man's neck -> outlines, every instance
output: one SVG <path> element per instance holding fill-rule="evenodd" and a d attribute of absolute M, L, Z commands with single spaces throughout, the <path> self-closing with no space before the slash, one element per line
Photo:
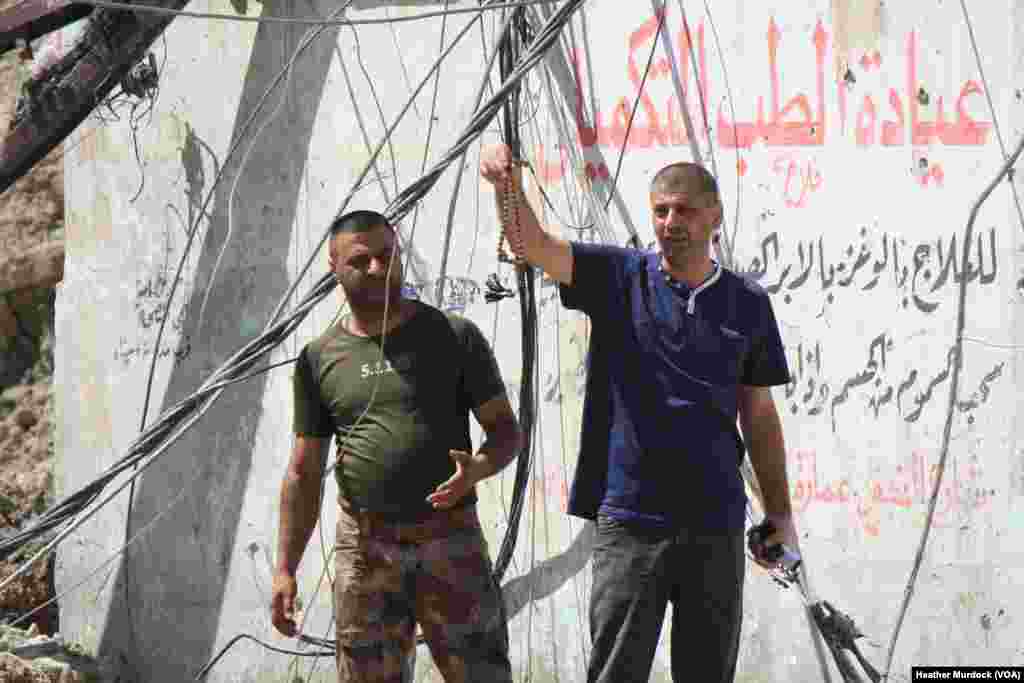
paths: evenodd
<path fill-rule="evenodd" d="M 714 273 L 714 263 L 710 257 L 705 254 L 695 258 L 672 261 L 663 253 L 661 259 L 663 268 L 670 276 L 692 288 L 697 288 Z"/>
<path fill-rule="evenodd" d="M 345 327 L 350 333 L 360 336 L 377 336 L 391 331 L 407 320 L 411 315 L 414 309 L 413 303 L 409 299 L 402 298 L 385 308 L 363 309 L 350 306 L 351 314 Z"/>

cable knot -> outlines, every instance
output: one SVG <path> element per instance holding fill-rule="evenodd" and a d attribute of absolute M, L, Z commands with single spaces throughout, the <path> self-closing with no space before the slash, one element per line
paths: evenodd
<path fill-rule="evenodd" d="M 502 299 L 514 297 L 516 293 L 506 287 L 501 283 L 497 273 L 492 273 L 487 279 L 485 283 L 487 291 L 485 292 L 484 296 L 487 303 L 494 303 Z"/>

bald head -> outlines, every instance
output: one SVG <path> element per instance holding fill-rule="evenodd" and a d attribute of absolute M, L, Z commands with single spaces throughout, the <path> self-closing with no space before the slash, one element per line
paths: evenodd
<path fill-rule="evenodd" d="M 678 193 L 697 194 L 710 194 L 718 199 L 718 186 L 714 177 L 702 166 L 689 162 L 678 162 L 664 167 L 655 174 L 650 183 L 650 194 L 674 194 Z"/>

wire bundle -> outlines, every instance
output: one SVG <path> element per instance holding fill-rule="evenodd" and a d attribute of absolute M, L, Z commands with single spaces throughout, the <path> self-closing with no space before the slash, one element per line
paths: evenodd
<path fill-rule="evenodd" d="M 537 347 L 537 319 L 534 269 L 522 261 L 521 240 L 514 244 L 510 235 L 510 245 L 515 252 L 522 329 L 521 344 L 522 364 L 519 403 L 519 419 L 523 436 L 523 441 L 518 459 L 508 526 L 502 544 L 494 561 L 494 577 L 499 583 L 510 562 L 514 551 L 528 480 L 533 466 L 536 399 L 537 371 L 536 363 Z M 525 17 L 524 10 L 520 7 L 512 15 L 513 30 L 506 33 L 499 48 L 499 66 L 503 82 L 509 82 L 521 49 L 532 42 L 531 53 L 538 54 L 536 43 L 557 38 L 558 32 L 542 31 L 542 37 L 535 41 Z M 503 139 L 510 149 L 513 159 L 521 158 L 521 146 L 519 118 L 519 98 L 521 86 L 517 79 L 503 106 Z M 513 229 L 518 237 L 518 225 L 511 226 L 507 221 L 503 227 Z M 510 197 L 506 187 L 506 215 Z M 554 16 L 545 28 L 549 30 L 554 20 Z M 505 221 L 513 217 L 505 215 Z"/>
<path fill-rule="evenodd" d="M 60 530 L 45 546 L 0 583 L 1 589 L 25 573 L 37 560 L 53 551 L 60 543 L 134 481 L 200 419 L 227 386 L 251 378 L 250 370 L 267 354 L 294 332 L 313 308 L 331 293 L 337 283 L 331 273 L 321 277 L 288 317 L 273 323 L 280 314 L 279 308 L 265 332 L 247 344 L 226 361 L 192 394 L 165 411 L 162 416 L 133 441 L 126 454 L 87 485 L 56 504 L 30 527 L 0 542 L 0 559 L 6 558 L 28 543 Z M 396 224 L 428 193 L 449 165 L 463 154 L 468 146 L 480 136 L 521 81 L 558 37 L 561 29 L 585 0 L 567 0 L 549 19 L 513 70 L 503 69 L 503 84 L 476 113 L 452 147 L 427 173 L 411 184 L 391 202 L 385 214 Z M 536 335 L 536 308 L 533 299 L 533 271 L 519 270 L 519 286 L 522 293 L 524 376 L 521 393 L 521 419 L 526 437 L 516 479 L 516 492 L 509 525 L 495 567 L 495 576 L 502 576 L 514 550 L 531 458 L 533 411 Z M 101 500 L 102 493 L 112 480 L 135 467 L 119 487 Z"/>

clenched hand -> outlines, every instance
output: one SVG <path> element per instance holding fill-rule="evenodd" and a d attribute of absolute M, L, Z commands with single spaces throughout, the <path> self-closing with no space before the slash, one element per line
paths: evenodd
<path fill-rule="evenodd" d="M 482 151 L 480 159 L 480 168 L 481 176 L 493 185 L 506 181 L 513 167 L 513 158 L 510 148 L 503 144 L 499 144 L 486 147 Z"/>
<path fill-rule="evenodd" d="M 273 578 L 271 609 L 272 621 L 275 628 L 283 635 L 293 637 L 298 633 L 298 627 L 295 618 L 295 606 L 297 591 L 295 576 L 282 571 L 277 571 Z"/>

